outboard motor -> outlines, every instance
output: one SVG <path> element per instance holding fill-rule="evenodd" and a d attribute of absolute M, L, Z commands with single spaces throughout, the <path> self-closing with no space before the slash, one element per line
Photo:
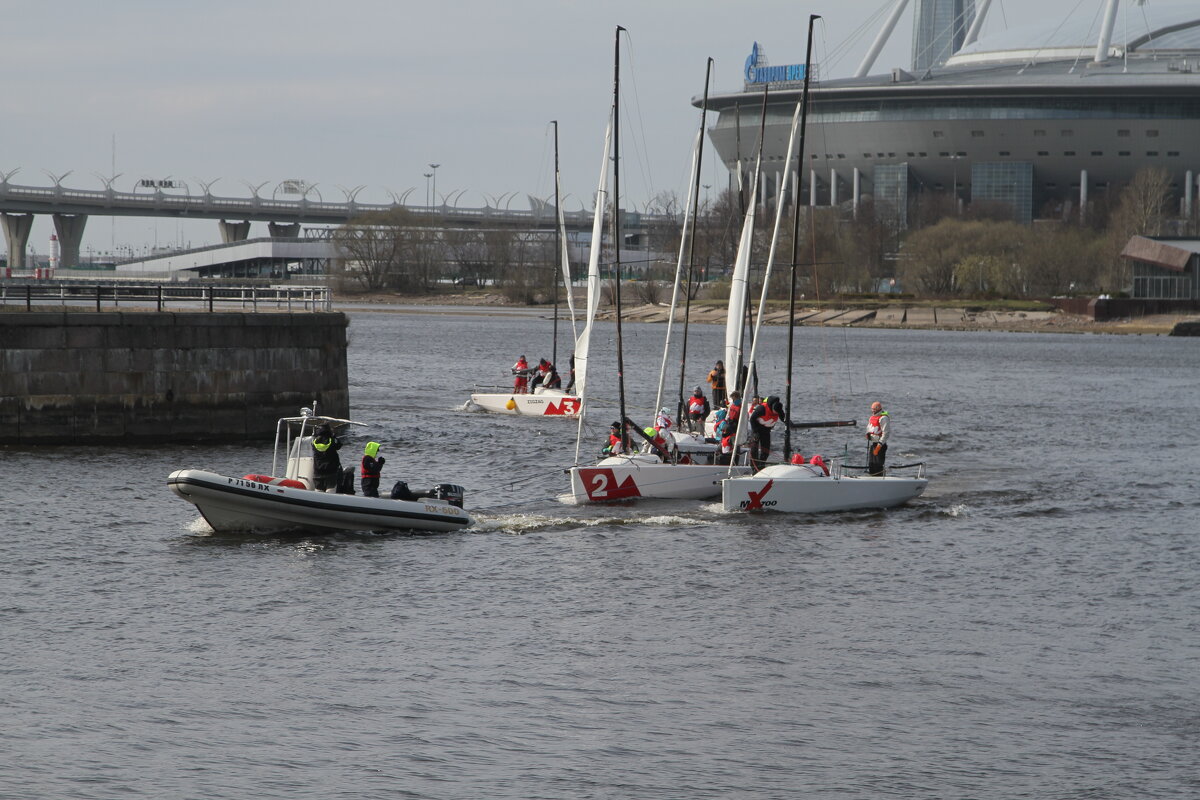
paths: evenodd
<path fill-rule="evenodd" d="M 433 487 L 430 493 L 432 497 L 446 501 L 450 504 L 459 508 L 463 508 L 465 491 L 462 486 L 451 484 L 438 484 Z"/>

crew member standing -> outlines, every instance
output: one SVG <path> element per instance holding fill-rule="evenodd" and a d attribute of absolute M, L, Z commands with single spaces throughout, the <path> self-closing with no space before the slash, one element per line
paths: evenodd
<path fill-rule="evenodd" d="M 522 354 L 512 368 L 512 371 L 515 376 L 514 381 L 514 393 L 523 394 L 527 393 L 528 389 L 529 373 L 529 366 L 525 356 Z"/>
<path fill-rule="evenodd" d="M 718 360 L 714 368 L 708 375 L 707 382 L 712 386 L 712 403 L 714 407 L 721 407 L 725 404 L 726 396 L 726 379 L 725 368 L 722 361 Z"/>
<path fill-rule="evenodd" d="M 868 474 L 874 476 L 882 476 L 884 472 L 884 466 L 887 450 L 887 444 L 890 432 L 889 416 L 880 401 L 876 401 L 871 404 L 871 415 L 868 422 L 866 437 L 868 441 Z"/>
<path fill-rule="evenodd" d="M 341 441 L 334 436 L 330 424 L 323 424 L 311 441 L 313 452 L 314 487 L 319 491 L 325 491 L 329 489 L 337 490 L 341 472 L 340 458 L 337 451 L 341 448 Z M 350 490 L 352 494 L 352 474 Z"/>
<path fill-rule="evenodd" d="M 782 404 L 777 396 L 769 396 L 765 400 L 752 407 L 749 417 L 752 433 L 751 457 L 752 465 L 756 471 L 764 467 L 771 451 L 771 432 L 783 415 Z"/>
<path fill-rule="evenodd" d="M 368 442 L 365 447 L 360 469 L 362 494 L 366 497 L 379 497 L 378 490 L 380 479 L 381 471 L 386 459 L 378 454 L 380 446 L 378 442 Z"/>
<path fill-rule="evenodd" d="M 689 430 L 693 432 L 698 431 L 703 432 L 705 421 L 710 412 L 710 405 L 701 387 L 697 386 L 687 402 L 687 410 Z"/>

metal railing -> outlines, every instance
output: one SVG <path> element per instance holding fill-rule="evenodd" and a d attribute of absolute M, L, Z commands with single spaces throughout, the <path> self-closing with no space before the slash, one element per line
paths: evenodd
<path fill-rule="evenodd" d="M 27 311 L 58 306 L 71 310 L 121 310 L 123 303 L 126 310 L 143 309 L 151 305 L 158 311 L 198 308 L 203 311 L 227 311 L 233 308 L 255 312 L 324 312 L 332 309 L 332 296 L 329 288 L 322 286 L 270 286 L 162 285 L 127 283 L 108 283 L 102 284 L 61 282 L 13 284 L 0 282 L 0 310 L 21 306 Z"/>

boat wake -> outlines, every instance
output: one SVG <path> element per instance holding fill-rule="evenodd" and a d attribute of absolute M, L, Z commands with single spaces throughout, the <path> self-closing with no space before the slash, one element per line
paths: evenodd
<path fill-rule="evenodd" d="M 584 528 L 616 526 L 680 526 L 715 525 L 718 521 L 695 517 L 672 514 L 654 515 L 616 514 L 593 517 L 568 517 L 525 513 L 489 514 L 476 511 L 474 515 L 474 524 L 468 531 L 479 533 L 497 532 L 501 533 L 522 534 L 547 531 L 566 531 Z"/>

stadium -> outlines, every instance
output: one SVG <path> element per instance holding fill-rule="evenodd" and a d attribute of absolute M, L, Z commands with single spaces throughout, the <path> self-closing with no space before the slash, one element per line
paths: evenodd
<path fill-rule="evenodd" d="M 1046 17 L 1030 26 L 979 36 L 991 0 L 914 0 L 913 55 L 908 67 L 877 71 L 875 61 L 908 0 L 899 0 L 854 77 L 821 81 L 819 64 L 813 65 L 804 162 L 797 199 L 812 206 L 858 204 L 871 197 L 880 213 L 889 208 L 901 225 L 925 192 L 952 193 L 959 205 L 983 201 L 1006 205 L 1016 220 L 1027 222 L 1039 217 L 1082 218 L 1104 193 L 1118 190 L 1146 167 L 1166 170 L 1181 217 L 1191 219 L 1200 154 L 1200 11 L 1195 3 L 1154 3 L 1127 9 L 1121 24 L 1117 25 L 1118 0 L 1089 0 L 1090 14 L 1063 20 Z M 709 98 L 709 108 L 719 116 L 708 132 L 718 155 L 735 177 L 754 168 L 764 87 L 769 87 L 763 147 L 765 197 L 780 185 L 786 156 L 791 117 L 803 86 L 804 33 L 787 44 L 799 64 L 770 65 L 756 42 L 747 61 L 743 90 Z"/>

